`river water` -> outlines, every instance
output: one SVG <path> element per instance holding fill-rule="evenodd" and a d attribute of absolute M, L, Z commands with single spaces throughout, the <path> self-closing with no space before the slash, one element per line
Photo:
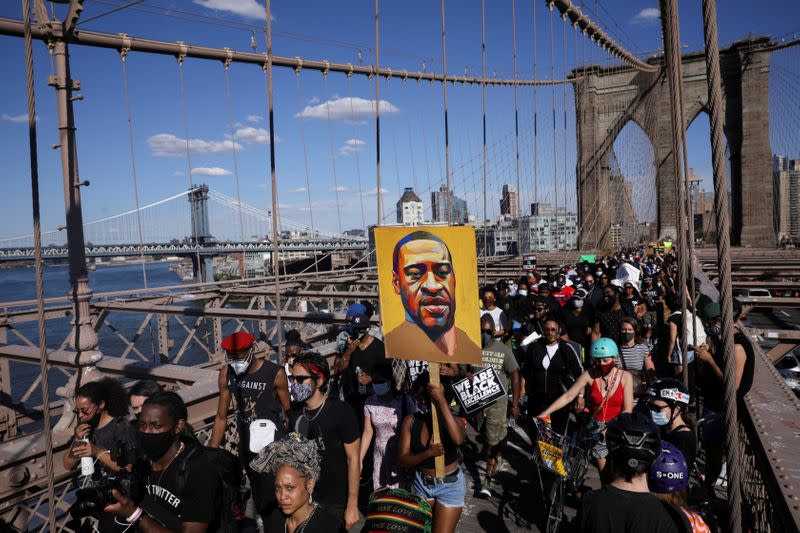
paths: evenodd
<path fill-rule="evenodd" d="M 144 288 L 144 283 L 141 264 L 116 266 L 100 266 L 89 274 L 90 286 L 95 294 Z M 32 266 L 19 268 L 0 269 L 0 302 L 35 299 L 35 270 Z M 39 366 L 11 362 L 12 401 L 18 403 L 39 374 Z M 66 296 L 69 286 L 69 273 L 67 265 L 46 265 L 43 276 L 45 297 Z M 145 328 L 135 345 L 144 357 L 131 353 L 128 358 L 149 366 L 157 364 L 156 321 L 154 317 Z M 175 273 L 169 270 L 170 263 L 164 262 L 146 263 L 148 287 L 180 286 L 181 282 Z M 112 313 L 108 317 L 108 323 L 130 340 L 146 316 L 140 313 Z M 47 320 L 47 347 L 58 349 L 71 330 L 70 318 Z M 25 338 L 38 345 L 38 324 L 34 321 L 17 325 L 8 334 L 7 343 L 12 344 L 27 344 Z M 107 324 L 98 333 L 101 350 L 107 354 L 120 355 L 127 346 Z M 66 375 L 59 368 L 50 371 L 50 398 L 55 400 L 55 389 L 66 382 Z M 170 334 L 175 340 L 176 352 L 186 335 L 174 319 L 170 323 Z M 208 357 L 198 349 L 187 354 L 181 364 L 193 364 Z M 41 404 L 41 394 L 38 387 L 26 401 L 26 405 L 33 406 Z M 199 332 L 207 334 L 204 326 Z"/>

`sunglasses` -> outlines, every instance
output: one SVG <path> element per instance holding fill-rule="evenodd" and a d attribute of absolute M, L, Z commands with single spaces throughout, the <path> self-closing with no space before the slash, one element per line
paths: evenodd
<path fill-rule="evenodd" d="M 75 415 L 81 414 L 82 415 L 87 416 L 92 413 L 93 413 L 97 410 L 97 406 L 94 407 L 89 409 L 83 408 L 80 409 L 76 408 L 71 411 Z"/>
<path fill-rule="evenodd" d="M 313 376 L 307 375 L 292 375 L 288 377 L 290 381 L 302 384 L 303 383 L 307 380 L 311 380 L 314 379 Z"/>

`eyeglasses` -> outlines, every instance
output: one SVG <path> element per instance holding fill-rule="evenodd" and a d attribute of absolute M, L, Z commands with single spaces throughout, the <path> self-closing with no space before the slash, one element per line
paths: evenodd
<path fill-rule="evenodd" d="M 289 380 L 301 384 L 307 380 L 312 379 L 313 379 L 313 376 L 307 375 L 291 375 L 290 377 L 289 375 Z"/>

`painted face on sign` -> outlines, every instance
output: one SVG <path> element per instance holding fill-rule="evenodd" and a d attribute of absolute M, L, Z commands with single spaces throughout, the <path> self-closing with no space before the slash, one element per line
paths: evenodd
<path fill-rule="evenodd" d="M 425 238 L 407 241 L 398 251 L 395 271 L 393 275 L 393 287 L 400 296 L 408 317 L 416 323 L 433 341 L 453 327 L 455 319 L 455 294 L 456 280 L 449 250 L 443 242 Z"/>

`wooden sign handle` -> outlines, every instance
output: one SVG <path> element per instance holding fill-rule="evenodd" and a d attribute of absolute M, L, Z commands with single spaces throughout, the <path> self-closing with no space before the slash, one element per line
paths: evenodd
<path fill-rule="evenodd" d="M 439 428 L 438 415 L 437 411 L 431 399 L 432 431 L 431 443 L 441 443 L 441 438 Z M 429 362 L 429 369 L 430 383 L 436 386 L 440 386 L 440 366 L 438 362 Z M 435 456 L 435 477 L 442 478 L 445 474 L 445 455 Z"/>

